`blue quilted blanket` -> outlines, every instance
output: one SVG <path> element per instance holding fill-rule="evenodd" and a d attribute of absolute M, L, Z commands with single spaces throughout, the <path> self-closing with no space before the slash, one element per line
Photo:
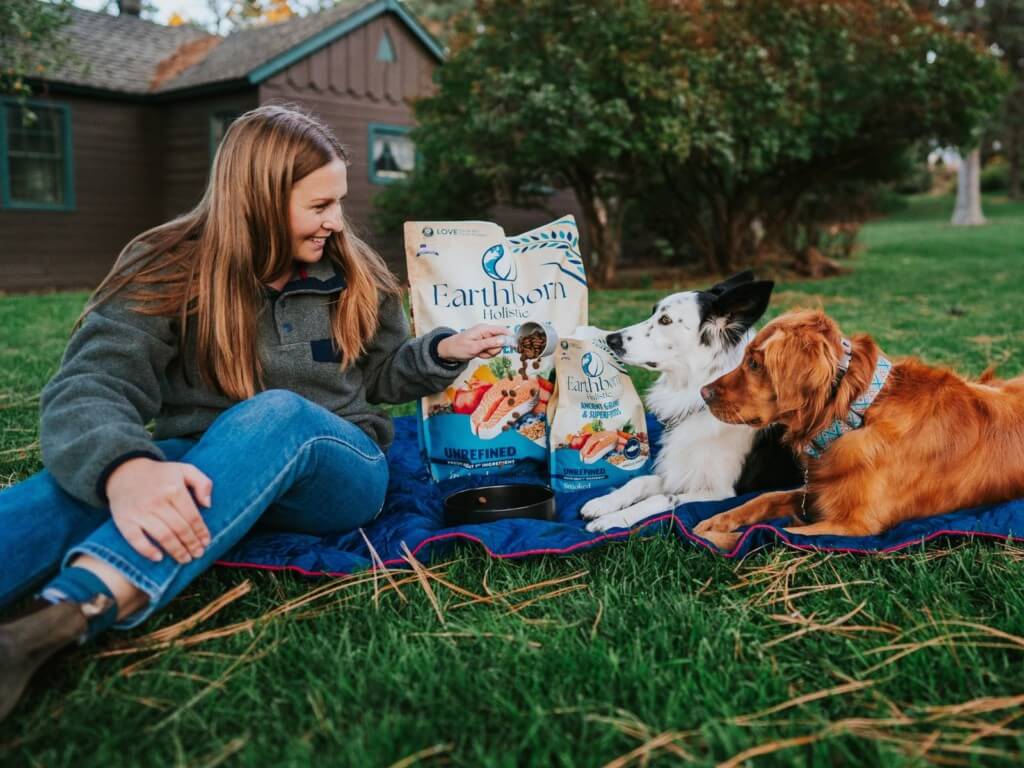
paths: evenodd
<path fill-rule="evenodd" d="M 750 497 L 686 504 L 669 513 L 646 519 L 630 530 L 616 530 L 601 534 L 587 532 L 577 512 L 587 500 L 605 491 L 564 492 L 557 496 L 557 520 L 552 522 L 523 519 L 505 520 L 488 524 L 445 528 L 441 502 L 446 493 L 480 483 L 480 479 L 451 481 L 442 488 L 432 483 L 418 451 L 415 416 L 396 418 L 396 439 L 388 454 L 391 477 L 386 505 L 380 517 L 361 531 L 330 537 L 277 533 L 252 534 L 229 553 L 219 565 L 294 571 L 309 575 L 345 575 L 373 565 L 363 532 L 386 566 L 402 566 L 403 543 L 420 561 L 443 555 L 458 540 L 475 542 L 492 557 L 517 558 L 546 554 L 560 555 L 600 546 L 634 535 L 674 535 L 684 546 L 691 543 L 715 553 L 719 551 L 690 531 L 700 520 L 738 505 Z M 792 548 L 867 553 L 895 551 L 940 537 L 961 536 L 1004 538 L 1024 536 L 1024 499 L 1002 504 L 909 521 L 878 537 L 800 536 L 780 530 L 783 522 L 750 526 L 727 557 L 739 559 L 758 547 L 781 544 Z M 516 475 L 515 481 L 544 483 L 547 479 L 537 474 Z M 661 426 L 648 419 L 652 446 L 657 444 Z"/>

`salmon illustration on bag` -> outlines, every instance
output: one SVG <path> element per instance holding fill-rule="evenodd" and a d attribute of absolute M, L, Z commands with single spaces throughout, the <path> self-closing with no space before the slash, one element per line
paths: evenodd
<path fill-rule="evenodd" d="M 580 327 L 567 338 L 562 338 L 555 354 L 556 388 L 548 403 L 550 426 L 550 470 L 552 486 L 556 491 L 577 490 L 624 484 L 630 478 L 649 473 L 650 452 L 643 404 L 623 364 L 619 362 L 605 342 L 606 331 L 591 327 Z"/>
<path fill-rule="evenodd" d="M 488 222 L 405 222 L 404 234 L 415 333 L 421 335 L 441 325 L 462 330 L 480 322 L 508 326 L 510 337 L 526 322 L 549 324 L 560 337 L 587 321 L 588 290 L 575 219 L 567 216 L 518 236 L 507 236 L 499 225 Z M 555 385 L 552 358 L 537 357 L 508 346 L 495 359 L 475 359 L 446 391 L 420 400 L 419 437 L 421 450 L 435 482 L 475 474 L 507 473 L 521 467 L 537 470 L 546 466 L 548 449 L 547 403 Z"/>

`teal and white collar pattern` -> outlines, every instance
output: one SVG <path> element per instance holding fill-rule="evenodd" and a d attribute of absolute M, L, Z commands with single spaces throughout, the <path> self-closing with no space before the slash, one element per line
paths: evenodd
<path fill-rule="evenodd" d="M 805 454 L 817 460 L 831 444 L 845 434 L 859 428 L 863 425 L 866 412 L 886 383 L 893 364 L 883 355 L 879 354 L 871 381 L 865 391 L 852 402 L 845 419 L 837 419 L 828 427 L 815 436 L 805 448 Z M 849 367 L 852 348 L 849 340 L 843 338 L 844 357 L 839 367 L 840 373 L 837 379 L 836 387 Z"/>

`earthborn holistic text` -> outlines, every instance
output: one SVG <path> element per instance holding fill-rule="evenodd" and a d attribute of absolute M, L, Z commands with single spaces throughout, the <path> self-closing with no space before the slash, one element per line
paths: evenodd
<path fill-rule="evenodd" d="M 549 324 L 559 336 L 568 335 L 579 325 L 587 323 L 587 284 L 575 219 L 569 216 L 520 235 L 507 237 L 500 226 L 487 222 L 406 222 L 404 233 L 415 332 L 420 335 L 442 325 L 460 331 L 478 323 L 504 325 L 513 337 L 520 325 L 530 321 Z M 435 481 L 468 475 L 507 472 L 527 463 L 541 471 L 548 458 L 547 402 L 555 384 L 551 357 L 539 357 L 545 342 L 544 333 L 528 335 L 491 360 L 474 359 L 447 391 L 420 400 L 419 432 L 421 449 Z"/>
<path fill-rule="evenodd" d="M 643 404 L 623 364 L 617 360 L 605 342 L 606 332 L 592 327 L 577 328 L 571 336 L 561 339 L 554 355 L 556 371 L 556 387 L 548 405 L 550 428 L 550 471 L 552 487 L 557 491 L 576 490 L 623 485 L 627 480 L 650 472 L 650 450 Z"/>

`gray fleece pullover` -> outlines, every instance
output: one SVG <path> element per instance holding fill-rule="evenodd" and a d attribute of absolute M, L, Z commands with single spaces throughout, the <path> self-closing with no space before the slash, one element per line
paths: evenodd
<path fill-rule="evenodd" d="M 143 456 L 164 460 L 154 440 L 178 437 L 199 438 L 220 413 L 236 402 L 203 384 L 196 362 L 194 335 L 189 333 L 186 350 L 181 350 L 177 319 L 142 315 L 117 297 L 91 312 L 70 340 L 59 371 L 42 391 L 40 436 L 43 462 L 64 490 L 92 506 L 106 507 L 105 487 L 108 476 L 125 460 Z M 326 260 L 311 265 L 279 292 L 270 291 L 259 319 L 258 344 L 264 368 L 264 389 L 288 389 L 358 425 L 385 450 L 390 445 L 394 432 L 390 417 L 372 404 L 406 402 L 447 388 L 466 365 L 438 357 L 438 342 L 455 331 L 442 327 L 413 340 L 399 297 L 384 297 L 380 306 L 379 327 L 362 358 L 343 372 L 332 342 L 329 311 L 331 302 L 344 299 L 345 278 Z M 155 419 L 152 436 L 145 426 Z"/>

